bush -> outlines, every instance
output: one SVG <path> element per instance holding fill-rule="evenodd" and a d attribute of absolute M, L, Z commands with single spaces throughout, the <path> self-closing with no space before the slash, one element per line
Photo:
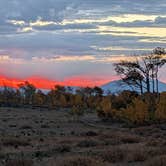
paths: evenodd
<path fill-rule="evenodd" d="M 86 147 L 92 147 L 97 146 L 98 143 L 96 141 L 92 140 L 85 140 L 81 141 L 76 145 L 83 148 Z"/>
<path fill-rule="evenodd" d="M 33 161 L 32 160 L 18 159 L 14 159 L 12 160 L 6 161 L 6 162 L 5 166 L 32 166 L 33 165 Z"/>
<path fill-rule="evenodd" d="M 143 124 L 148 121 L 149 121 L 149 109 L 147 103 L 146 104 L 143 100 L 136 98 L 135 98 L 130 106 L 129 104 L 128 107 L 126 109 L 122 109 L 122 115 L 124 118 L 125 119 L 128 121 L 132 122 L 133 123 L 139 124 Z"/>
<path fill-rule="evenodd" d="M 111 148 L 113 149 L 104 152 L 99 156 L 105 161 L 112 163 L 120 162 L 124 160 L 126 152 L 124 149 L 118 148 Z"/>
<path fill-rule="evenodd" d="M 27 141 L 23 139 L 20 139 L 16 138 L 18 139 L 14 138 L 5 138 L 7 139 L 3 139 L 2 142 L 3 146 L 11 146 L 15 147 L 22 146 L 29 146 L 30 145 L 29 141 Z"/>
<path fill-rule="evenodd" d="M 109 97 L 105 97 L 105 99 L 104 97 L 98 106 L 97 109 L 97 113 L 99 117 L 104 118 L 108 118 L 112 117 L 112 105 L 111 101 Z"/>
<path fill-rule="evenodd" d="M 159 121 L 166 121 L 166 91 L 164 94 L 163 92 L 160 96 L 160 99 L 158 104 L 157 105 L 157 109 L 155 113 L 155 118 Z"/>
<path fill-rule="evenodd" d="M 166 162 L 166 155 L 161 155 L 163 156 L 159 156 L 155 157 L 148 161 L 146 163 L 147 166 L 165 166 Z"/>
<path fill-rule="evenodd" d="M 73 108 L 71 109 L 69 113 L 74 119 L 74 120 L 78 121 L 80 117 L 84 115 L 84 110 L 78 106 L 73 106 Z"/>
<path fill-rule="evenodd" d="M 105 166 L 104 162 L 103 161 L 98 159 L 94 159 L 93 157 L 81 156 L 75 156 L 73 157 L 67 157 L 63 160 L 59 162 L 57 162 L 57 166 Z"/>

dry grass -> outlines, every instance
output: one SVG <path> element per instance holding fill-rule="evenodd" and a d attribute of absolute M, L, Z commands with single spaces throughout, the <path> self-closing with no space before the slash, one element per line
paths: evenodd
<path fill-rule="evenodd" d="M 120 139 L 122 143 L 126 144 L 139 143 L 141 141 L 140 137 L 133 135 L 127 134 L 123 134 L 125 135 L 122 135 Z"/>
<path fill-rule="evenodd" d="M 68 122 L 68 114 L 66 110 L 41 111 L 28 109 L 29 110 L 15 109 L 11 109 L 11 111 L 6 111 L 0 107 L 0 162 L 9 159 L 14 159 L 6 161 L 6 165 L 16 166 L 31 166 L 33 160 L 34 166 L 89 166 L 132 165 L 138 165 L 160 166 L 165 163 L 166 147 L 166 130 L 161 130 L 159 125 L 155 126 L 145 126 L 130 128 L 122 127 L 122 125 L 111 122 L 108 124 L 96 120 L 93 113 L 89 116 L 84 118 L 93 124 L 92 126 L 88 124 L 80 122 Z M 24 155 L 23 161 L 17 160 L 22 152 Z M 48 161 L 52 161 L 51 165 Z"/>
<path fill-rule="evenodd" d="M 32 129 L 33 129 L 33 127 L 28 125 L 24 125 L 19 128 L 25 130 Z"/>
<path fill-rule="evenodd" d="M 111 148 L 110 150 L 102 152 L 99 157 L 101 157 L 101 159 L 107 162 L 112 163 L 121 162 L 125 159 L 125 155 L 126 151 L 123 149 L 116 147 Z"/>
<path fill-rule="evenodd" d="M 57 161 L 57 165 L 55 166 L 106 166 L 106 165 L 102 160 L 91 157 L 83 156 L 75 156 L 73 157 L 67 157 L 62 161 Z"/>
<path fill-rule="evenodd" d="M 16 138 L 3 138 L 2 141 L 2 145 L 5 146 L 11 146 L 17 148 L 15 147 L 22 146 L 29 146 L 30 145 L 29 141 L 22 139 L 18 138 L 20 139 Z"/>
<path fill-rule="evenodd" d="M 128 151 L 127 156 L 127 161 L 130 162 L 142 162 L 146 160 L 147 160 L 148 156 L 148 152 L 147 152 L 146 148 L 142 147 L 135 147 L 137 148 L 133 148 L 133 149 Z"/>
<path fill-rule="evenodd" d="M 166 155 L 161 155 L 163 156 L 158 156 L 151 159 L 146 162 L 146 166 L 165 166 L 166 164 Z"/>
<path fill-rule="evenodd" d="M 83 140 L 78 143 L 77 146 L 82 148 L 89 147 L 94 147 L 98 145 L 98 142 L 94 140 L 92 140 L 86 139 L 88 140 Z"/>
<path fill-rule="evenodd" d="M 32 160 L 20 159 L 12 159 L 14 160 L 10 160 L 5 163 L 5 166 L 33 166 L 33 161 Z"/>

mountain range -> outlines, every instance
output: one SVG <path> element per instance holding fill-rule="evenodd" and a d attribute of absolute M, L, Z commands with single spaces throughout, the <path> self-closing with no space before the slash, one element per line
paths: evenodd
<path fill-rule="evenodd" d="M 111 94 L 116 94 L 123 91 L 127 90 L 131 91 L 135 91 L 139 93 L 139 90 L 135 88 L 134 90 L 132 87 L 131 87 L 125 84 L 124 84 L 122 80 L 115 80 L 101 86 L 100 87 L 104 92 L 104 94 L 113 93 Z M 166 83 L 159 81 L 159 92 L 166 92 Z M 72 88 L 73 93 L 75 93 L 77 89 L 81 88 L 80 87 L 76 87 L 72 86 L 71 88 Z M 43 93 L 47 94 L 50 90 L 48 89 L 40 89 Z M 4 88 L 5 87 L 0 87 L 0 90 L 3 90 Z M 152 88 L 152 85 L 151 86 Z"/>
<path fill-rule="evenodd" d="M 135 91 L 139 92 L 139 90 L 135 88 L 134 90 L 132 87 L 131 87 L 125 84 L 124 84 L 122 80 L 115 80 L 117 81 L 113 81 L 103 85 L 101 87 L 105 93 L 107 92 L 116 93 L 121 92 L 125 90 Z M 166 83 L 164 83 L 160 81 L 159 82 L 159 92 L 163 92 L 166 91 Z M 151 83 L 152 85 L 152 82 Z"/>

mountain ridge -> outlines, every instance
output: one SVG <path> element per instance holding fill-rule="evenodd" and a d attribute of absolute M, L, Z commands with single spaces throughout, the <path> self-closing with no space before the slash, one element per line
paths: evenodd
<path fill-rule="evenodd" d="M 129 85 L 125 84 L 122 80 L 114 80 L 116 81 L 112 81 L 105 84 L 100 87 L 104 90 L 104 92 L 110 91 L 112 93 L 116 93 L 121 92 L 125 90 L 135 91 L 139 92 L 139 90 L 133 87 L 132 89 Z M 166 83 L 159 81 L 159 92 L 163 92 L 166 91 Z M 152 85 L 152 82 L 149 83 Z"/>
<path fill-rule="evenodd" d="M 121 80 L 114 80 L 116 81 L 111 81 L 107 83 L 100 86 L 99 86 L 104 92 L 104 94 L 111 93 L 119 93 L 126 90 L 139 92 L 139 90 L 135 88 L 132 88 L 126 84 Z M 159 81 L 159 92 L 163 92 L 166 91 L 166 83 Z M 71 87 L 72 89 L 72 93 L 75 93 L 77 89 L 83 88 L 78 86 L 77 87 L 75 86 L 64 86 L 67 87 Z M 37 89 L 42 91 L 42 92 L 46 94 L 52 89 L 47 89 L 37 88 Z M 0 87 L 0 90 L 3 90 L 4 88 L 5 87 Z M 16 88 L 9 87 L 9 88 L 14 89 Z M 152 85 L 152 82 L 151 83 Z"/>

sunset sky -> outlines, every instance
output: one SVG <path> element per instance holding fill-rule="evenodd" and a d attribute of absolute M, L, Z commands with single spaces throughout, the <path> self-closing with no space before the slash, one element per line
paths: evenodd
<path fill-rule="evenodd" d="M 158 46 L 166 48 L 166 0 L 0 0 L 0 85 L 6 84 L 16 87 L 18 83 L 27 80 L 33 83 L 40 88 L 50 88 L 55 84 L 79 86 L 88 86 L 101 85 L 113 80 L 117 79 L 117 77 L 112 64 L 122 59 L 130 59 L 130 55 L 137 54 L 148 53 Z M 166 83 L 166 67 L 164 67 L 160 73 L 160 80 Z"/>

